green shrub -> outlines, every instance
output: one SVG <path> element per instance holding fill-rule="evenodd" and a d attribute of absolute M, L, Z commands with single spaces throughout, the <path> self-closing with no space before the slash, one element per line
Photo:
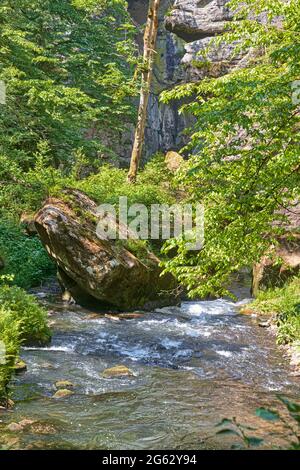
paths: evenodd
<path fill-rule="evenodd" d="M 274 313 L 277 317 L 278 326 L 277 339 L 279 344 L 286 344 L 300 339 L 300 278 L 294 278 L 282 288 L 271 289 L 266 291 L 260 292 L 257 299 L 250 306 L 262 313 Z"/>
<path fill-rule="evenodd" d="M 0 219 L 0 255 L 6 265 L 0 274 L 8 274 L 14 276 L 14 284 L 24 288 L 28 288 L 39 285 L 44 280 L 51 275 L 55 273 L 55 269 L 54 265 L 48 256 L 38 237 L 28 237 L 23 233 L 22 228 L 12 221 Z"/>
<path fill-rule="evenodd" d="M 175 202 L 175 195 L 172 185 L 173 176 L 166 167 L 162 155 L 157 155 L 139 173 L 136 184 L 132 185 L 127 183 L 127 170 L 117 168 L 107 165 L 103 166 L 98 173 L 87 178 L 85 180 L 72 183 L 75 187 L 87 193 L 93 199 L 100 204 L 107 203 L 114 205 L 118 205 L 120 196 L 126 196 L 128 199 L 128 206 L 138 203 L 143 204 L 148 207 L 152 204 L 171 204 Z"/>
<path fill-rule="evenodd" d="M 22 289 L 16 286 L 2 285 L 4 286 L 0 286 L 0 304 L 4 310 L 8 311 L 12 322 L 20 322 L 20 339 L 27 344 L 36 343 L 42 345 L 50 341 L 51 335 L 46 322 L 46 312 L 37 302 L 34 297 L 28 294 Z"/>
<path fill-rule="evenodd" d="M 33 344 L 43 345 L 49 342 L 51 338 L 51 332 L 47 325 L 46 312 L 43 308 L 39 306 L 36 300 L 22 289 L 15 286 L 0 285 L 0 340 L 5 347 L 5 356 L 0 358 L 0 404 L 6 402 L 8 394 L 7 387 L 12 374 L 14 365 L 19 354 L 21 344 Z"/>

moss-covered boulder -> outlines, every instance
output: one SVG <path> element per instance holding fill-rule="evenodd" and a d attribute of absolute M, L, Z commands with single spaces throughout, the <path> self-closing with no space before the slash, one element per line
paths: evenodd
<path fill-rule="evenodd" d="M 162 276 L 158 258 L 144 247 L 141 248 L 139 241 L 134 239 L 127 226 L 109 219 L 108 223 L 111 230 L 117 229 L 117 233 L 127 234 L 128 240 L 122 241 L 98 237 L 96 228 L 100 220 L 97 210 L 97 204 L 81 191 L 69 189 L 62 192 L 59 197 L 53 197 L 48 199 L 35 217 L 35 222 L 38 233 L 49 254 L 58 266 L 59 278 L 61 284 L 79 304 L 102 308 L 112 307 L 121 310 L 133 309 L 139 307 L 149 308 L 174 301 L 175 280 L 170 274 Z"/>

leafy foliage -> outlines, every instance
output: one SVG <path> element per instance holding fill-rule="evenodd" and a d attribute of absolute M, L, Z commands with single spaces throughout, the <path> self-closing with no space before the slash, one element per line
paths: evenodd
<path fill-rule="evenodd" d="M 199 201 L 205 205 L 205 244 L 201 252 L 187 252 L 184 240 L 171 241 L 164 250 L 177 248 L 177 256 L 166 264 L 166 269 L 174 273 L 188 288 L 191 296 L 227 293 L 226 285 L 232 273 L 258 260 L 271 243 L 276 243 L 277 237 L 283 230 L 282 223 L 287 221 L 279 212 L 284 208 L 293 211 L 293 203 L 299 196 L 299 125 L 300 116 L 298 100 L 293 97 L 292 86 L 299 77 L 300 71 L 300 0 L 285 2 L 278 0 L 248 0 L 242 2 L 234 0 L 229 5 L 236 13 L 236 21 L 231 24 L 229 32 L 217 39 L 217 43 L 238 41 L 235 53 L 252 50 L 246 66 L 235 69 L 224 77 L 205 79 L 199 83 L 178 87 L 163 95 L 163 101 L 197 96 L 182 109 L 192 113 L 197 120 L 190 143 L 191 158 L 179 177 L 179 183 L 186 191 L 192 202 Z"/>
<path fill-rule="evenodd" d="M 0 219 L 0 255 L 4 262 L 5 267 L 0 274 L 12 275 L 13 283 L 21 287 L 26 288 L 38 285 L 49 276 L 55 273 L 55 269 L 40 241 L 37 237 L 29 237 L 24 235 L 22 228 L 17 225 L 11 220 Z"/>
<path fill-rule="evenodd" d="M 19 353 L 20 346 L 25 343 L 28 344 L 36 343 L 40 345 L 49 342 L 51 335 L 46 320 L 46 312 L 38 305 L 36 300 L 21 289 L 17 287 L 10 287 L 4 284 L 0 286 L 0 341 L 4 343 L 6 351 L 4 362 L 2 357 L 0 363 L 0 403 L 5 403 L 8 391 L 7 389 L 8 383 L 13 372 L 13 368 Z"/>
<path fill-rule="evenodd" d="M 279 344 L 286 344 L 300 339 L 300 278 L 296 278 L 287 283 L 283 288 L 271 289 L 260 292 L 257 299 L 250 305 L 252 309 L 265 313 L 276 314 L 277 322 L 278 326 L 277 337 Z"/>
<path fill-rule="evenodd" d="M 243 445 L 238 443 L 232 446 L 233 449 L 241 449 L 244 447 L 248 449 L 259 446 L 263 443 L 263 439 L 253 436 L 248 435 L 249 427 L 238 422 L 238 420 L 234 417 L 230 419 L 224 418 L 216 427 L 220 429 L 215 434 L 225 436 L 231 435 L 232 436 L 237 436 L 243 443 Z"/>
<path fill-rule="evenodd" d="M 13 286 L 2 285 L 0 288 L 0 302 L 3 309 L 9 312 L 12 322 L 19 322 L 20 328 L 20 340 L 28 344 L 32 343 L 45 344 L 51 339 L 50 331 L 46 324 L 46 311 L 40 307 L 34 297 L 25 293 L 23 289 Z"/>

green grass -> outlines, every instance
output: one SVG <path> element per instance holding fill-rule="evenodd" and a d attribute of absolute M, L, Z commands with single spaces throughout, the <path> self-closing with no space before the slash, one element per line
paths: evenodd
<path fill-rule="evenodd" d="M 294 278 L 282 288 L 270 289 L 263 292 L 260 292 L 256 300 L 251 304 L 251 308 L 262 313 L 276 314 L 278 328 L 277 339 L 279 344 L 287 344 L 300 340 L 300 278 Z"/>
<path fill-rule="evenodd" d="M 22 344 L 34 344 L 43 345 L 49 342 L 51 338 L 51 332 L 47 325 L 47 313 L 37 302 L 33 296 L 29 295 L 21 288 L 14 286 L 0 285 L 0 339 L 1 343 L 0 368 L 0 404 L 6 404 L 8 396 L 8 385 L 13 372 L 14 365 L 19 355 L 20 348 Z M 3 344 L 5 347 L 5 353 L 3 350 Z"/>

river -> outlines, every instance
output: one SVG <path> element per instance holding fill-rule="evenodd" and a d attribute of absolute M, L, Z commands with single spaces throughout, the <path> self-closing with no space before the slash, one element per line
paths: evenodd
<path fill-rule="evenodd" d="M 16 376 L 13 385 L 13 398 L 16 403 L 14 411 L 1 414 L 0 430 L 8 448 L 21 449 L 226 449 L 239 442 L 239 437 L 216 434 L 216 425 L 224 418 L 234 418 L 251 428 L 246 433 L 263 438 L 262 449 L 288 445 L 288 432 L 281 423 L 266 422 L 254 415 L 257 407 L 271 407 L 284 413 L 277 398 L 278 393 L 294 398 L 299 397 L 299 378 L 293 375 L 288 362 L 276 344 L 273 332 L 259 326 L 255 317 L 239 315 L 236 304 L 225 300 L 186 302 L 179 307 L 162 308 L 133 319 L 121 319 L 93 314 L 77 306 L 64 305 L 57 299 L 48 299 L 42 289 L 38 295 L 48 308 L 53 335 L 52 344 L 46 348 L 24 347 L 21 353 L 29 368 L 26 372 Z M 127 365 L 134 373 L 134 377 L 104 378 L 101 373 L 107 368 L 120 364 Z M 54 399 L 55 381 L 68 380 L 74 384 L 74 394 L 68 398 Z M 28 419 L 36 424 L 19 432 L 7 431 L 7 424 Z"/>

